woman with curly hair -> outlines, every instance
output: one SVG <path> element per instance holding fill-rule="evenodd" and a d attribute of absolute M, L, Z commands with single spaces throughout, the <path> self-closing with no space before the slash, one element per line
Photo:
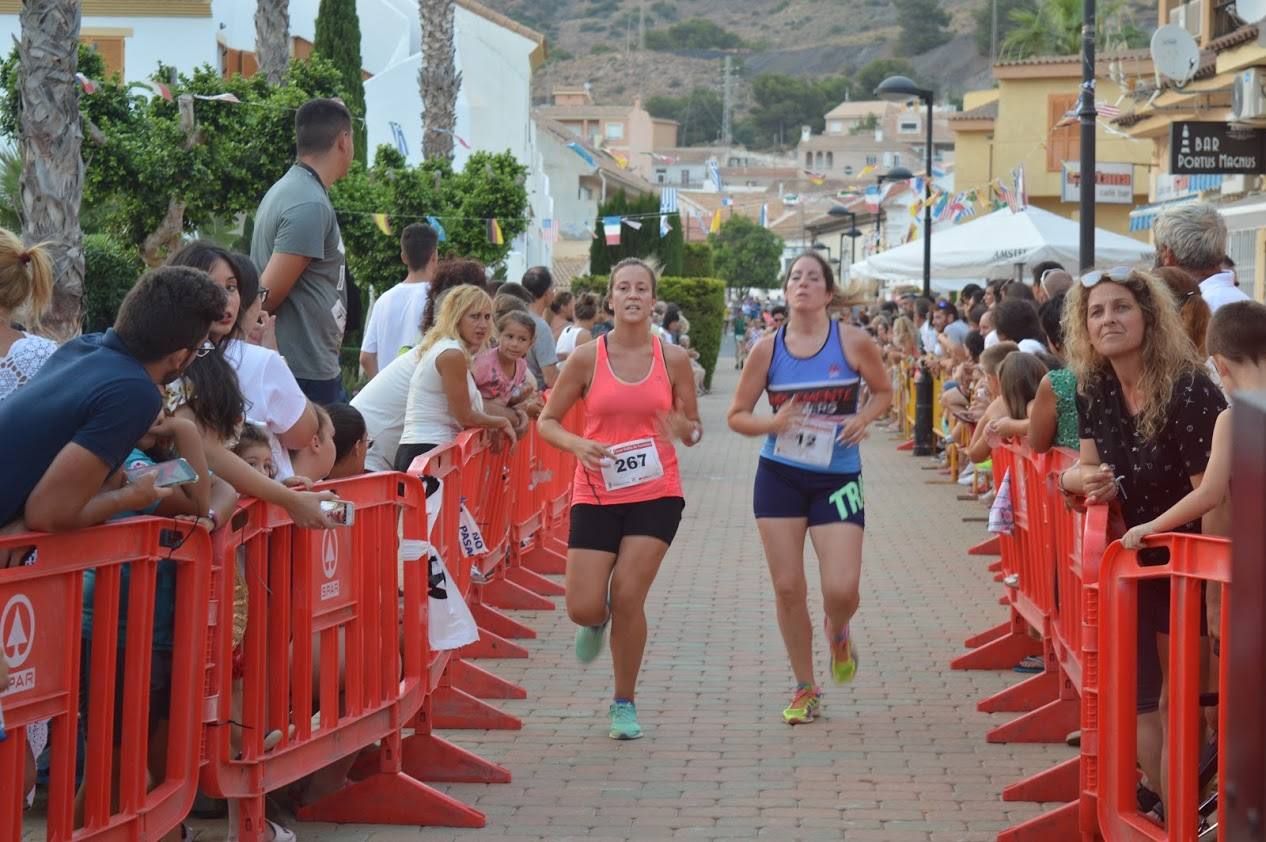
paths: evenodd
<path fill-rule="evenodd" d="M 1126 529 L 1157 518 L 1199 485 L 1208 463 L 1215 420 L 1226 405 L 1222 393 L 1209 378 L 1200 355 L 1184 329 L 1177 306 L 1164 282 L 1154 274 L 1124 267 L 1086 274 L 1070 292 L 1064 311 L 1064 337 L 1069 362 L 1078 382 L 1080 462 L 1059 476 L 1061 492 L 1084 495 L 1090 503 L 1111 503 L 1120 510 Z M 1140 801 L 1146 809 L 1164 796 L 1165 732 L 1161 706 L 1166 694 L 1167 638 L 1169 631 L 1169 580 L 1152 580 L 1140 586 L 1138 613 L 1138 758 L 1153 796 L 1141 790 Z M 1176 531 L 1198 533 L 1202 524 L 1193 520 Z"/>

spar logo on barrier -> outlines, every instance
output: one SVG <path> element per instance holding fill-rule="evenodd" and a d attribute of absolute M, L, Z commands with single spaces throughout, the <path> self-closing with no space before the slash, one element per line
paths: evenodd
<path fill-rule="evenodd" d="M 0 649 L 10 668 L 8 686 L 0 690 L 0 695 L 32 689 L 35 685 L 36 675 L 35 667 L 20 669 L 30 656 L 34 646 L 36 622 L 34 609 L 29 598 L 22 594 L 16 594 L 9 599 L 0 613 Z"/>
<path fill-rule="evenodd" d="M 340 581 L 334 578 L 338 570 L 339 552 L 339 539 L 337 530 L 325 530 L 322 539 L 322 569 L 326 579 L 331 580 L 322 584 L 320 590 L 320 600 L 323 601 L 338 597 L 340 593 Z"/>

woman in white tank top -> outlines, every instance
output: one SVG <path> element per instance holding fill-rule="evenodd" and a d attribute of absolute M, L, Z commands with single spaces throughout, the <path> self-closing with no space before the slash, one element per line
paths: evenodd
<path fill-rule="evenodd" d="M 556 342 L 556 353 L 561 363 L 578 347 L 593 339 L 592 331 L 599 312 L 599 302 L 595 293 L 587 292 L 574 299 L 574 323 L 564 326 Z"/>

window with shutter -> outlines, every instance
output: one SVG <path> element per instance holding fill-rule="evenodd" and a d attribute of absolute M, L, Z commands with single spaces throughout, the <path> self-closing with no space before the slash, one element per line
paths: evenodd
<path fill-rule="evenodd" d="M 1077 108 L 1078 94 L 1048 95 L 1048 120 L 1047 125 L 1050 129 L 1047 142 L 1047 171 L 1052 172 L 1060 172 L 1064 161 L 1078 160 L 1080 156 L 1080 125 L 1076 118 L 1065 119 L 1065 114 Z M 1064 121 L 1066 125 L 1057 125 Z"/>
<path fill-rule="evenodd" d="M 105 64 L 107 77 L 117 74 L 123 77 L 125 66 L 125 37 L 113 35 L 100 35 L 89 33 L 81 34 L 80 42 L 90 47 L 100 55 Z"/>

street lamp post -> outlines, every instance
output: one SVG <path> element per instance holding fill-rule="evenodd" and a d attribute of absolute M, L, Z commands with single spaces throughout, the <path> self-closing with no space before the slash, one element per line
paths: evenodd
<path fill-rule="evenodd" d="M 848 236 L 854 239 L 850 253 L 850 264 L 855 262 L 855 238 L 861 234 L 856 227 L 856 213 L 840 205 L 835 205 L 827 212 L 831 217 L 849 217 L 849 231 L 840 231 L 839 252 L 839 278 L 843 278 L 845 273 L 844 268 L 844 238 Z"/>
<path fill-rule="evenodd" d="M 874 92 L 880 99 L 899 102 L 907 102 L 917 99 L 926 104 L 926 163 L 924 205 L 923 297 L 931 300 L 931 243 L 932 233 L 931 195 L 933 164 L 933 91 L 919 87 L 909 78 L 902 76 L 890 76 L 878 85 Z M 932 454 L 932 431 L 933 389 L 931 372 L 921 365 L 916 384 L 916 411 L 913 454 L 917 456 Z"/>
<path fill-rule="evenodd" d="M 876 175 L 877 184 L 881 187 L 884 181 L 907 181 L 914 178 L 914 174 L 907 168 L 900 166 L 894 166 L 887 173 Z M 877 207 L 876 220 L 877 250 L 882 251 L 883 247 L 881 235 L 882 213 L 882 198 Z"/>

